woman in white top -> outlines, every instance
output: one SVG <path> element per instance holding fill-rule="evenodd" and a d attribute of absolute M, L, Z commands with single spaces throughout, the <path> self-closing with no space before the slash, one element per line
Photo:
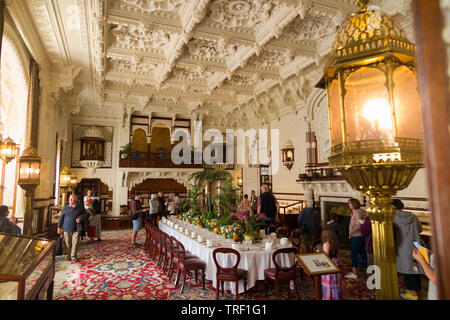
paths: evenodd
<path fill-rule="evenodd" d="M 149 202 L 150 208 L 149 212 L 150 216 L 150 220 L 153 226 L 157 226 L 158 211 L 159 203 L 155 193 L 151 195 L 151 199 Z"/>
<path fill-rule="evenodd" d="M 87 210 L 89 209 L 89 205 L 87 204 L 88 202 L 92 205 L 93 198 L 92 195 L 92 191 L 93 190 L 89 189 L 88 188 L 86 196 L 84 196 L 83 200 L 86 211 Z"/>

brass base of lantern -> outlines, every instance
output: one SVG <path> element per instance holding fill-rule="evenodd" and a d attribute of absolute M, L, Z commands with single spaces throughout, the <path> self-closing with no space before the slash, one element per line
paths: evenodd
<path fill-rule="evenodd" d="M 26 197 L 25 206 L 24 218 L 23 229 L 23 235 L 28 236 L 32 236 L 33 234 L 33 229 L 32 225 L 33 219 L 33 210 L 34 192 L 37 185 L 33 184 L 21 184 L 20 186 L 24 191 L 25 189 L 25 199 Z"/>
<path fill-rule="evenodd" d="M 395 209 L 392 205 L 392 197 L 399 190 L 406 188 L 410 183 L 418 169 L 423 165 L 417 164 L 415 165 L 394 165 L 364 166 L 345 168 L 339 168 L 342 174 L 353 188 L 362 192 L 368 197 L 367 212 L 371 220 L 372 228 L 372 236 L 374 255 L 374 264 L 379 267 L 380 277 L 380 281 L 379 286 L 376 291 L 377 300 L 393 300 L 399 298 L 395 245 L 393 231 L 393 222 L 395 215 Z"/>

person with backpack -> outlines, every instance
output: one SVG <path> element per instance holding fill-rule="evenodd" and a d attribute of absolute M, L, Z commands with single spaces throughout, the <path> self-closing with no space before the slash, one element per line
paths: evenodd
<path fill-rule="evenodd" d="M 133 198 L 130 202 L 131 218 L 133 225 L 133 229 L 131 239 L 131 246 L 135 247 L 139 247 L 140 246 L 136 241 L 137 235 L 142 226 L 142 215 L 149 209 L 143 209 L 140 201 L 141 197 L 140 193 L 136 193 Z"/>
<path fill-rule="evenodd" d="M 269 191 L 268 185 L 264 184 L 261 187 L 261 194 L 258 199 L 257 206 L 257 214 L 264 214 L 267 218 L 267 220 L 263 221 L 269 225 L 278 224 L 281 222 L 279 215 L 279 206 L 277 201 L 275 197 Z"/>
<path fill-rule="evenodd" d="M 413 258 L 412 254 L 415 248 L 414 243 L 415 242 L 421 243 L 420 233 L 422 230 L 422 226 L 420 220 L 411 212 L 403 211 L 404 205 L 402 201 L 398 199 L 394 199 L 392 203 L 396 210 L 396 212 L 393 223 L 396 254 L 396 261 L 397 271 L 399 274 L 403 274 L 404 281 L 406 288 L 406 292 L 400 294 L 401 297 L 408 300 L 418 300 L 421 287 L 421 277 L 424 273 L 420 264 Z"/>

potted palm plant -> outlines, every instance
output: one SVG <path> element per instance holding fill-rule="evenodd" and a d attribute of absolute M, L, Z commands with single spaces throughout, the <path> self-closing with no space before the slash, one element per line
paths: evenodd
<path fill-rule="evenodd" d="M 130 152 L 132 151 L 132 147 L 131 143 L 127 143 L 127 144 L 123 146 L 120 148 L 122 152 L 121 157 L 122 159 L 126 159 L 130 157 Z"/>

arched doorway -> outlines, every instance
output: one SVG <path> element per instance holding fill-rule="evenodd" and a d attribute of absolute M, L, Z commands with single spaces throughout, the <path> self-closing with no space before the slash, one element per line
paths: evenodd
<path fill-rule="evenodd" d="M 142 196 L 142 201 L 144 206 L 148 206 L 151 195 L 160 192 L 164 192 L 164 197 L 168 197 L 170 193 L 178 193 L 181 198 L 186 197 L 187 193 L 187 189 L 184 185 L 179 183 L 173 179 L 157 179 L 159 178 L 151 179 L 150 178 L 145 180 L 141 183 L 133 187 L 129 193 L 129 198 L 130 200 L 134 192 L 139 192 Z"/>
<path fill-rule="evenodd" d="M 28 87 L 25 69 L 14 45 L 8 37 L 4 36 L 2 43 L 2 56 L 0 70 L 0 132 L 4 139 L 10 137 L 17 145 L 17 153 L 19 154 L 24 147 L 26 123 L 27 107 Z M 23 216 L 25 201 L 23 190 L 17 186 L 17 161 L 18 157 L 6 164 L 4 176 L 3 196 L 1 200 L 2 204 L 6 205 L 10 208 L 12 215 L 19 217 Z"/>
<path fill-rule="evenodd" d="M 152 155 L 154 155 L 155 159 L 160 159 L 158 160 L 166 159 L 170 159 L 170 155 L 172 150 L 172 147 L 170 139 L 170 132 L 169 128 L 164 125 L 160 124 L 155 124 L 152 129 L 152 136 L 151 143 L 150 147 Z"/>
<path fill-rule="evenodd" d="M 111 211 L 112 209 L 113 191 L 110 191 L 108 186 L 99 179 L 82 179 L 78 184 L 75 190 L 75 194 L 79 197 L 78 198 L 82 203 L 83 198 L 87 193 L 88 189 L 92 191 L 94 197 L 99 199 L 101 209 L 100 213 L 106 215 L 108 211 Z"/>

